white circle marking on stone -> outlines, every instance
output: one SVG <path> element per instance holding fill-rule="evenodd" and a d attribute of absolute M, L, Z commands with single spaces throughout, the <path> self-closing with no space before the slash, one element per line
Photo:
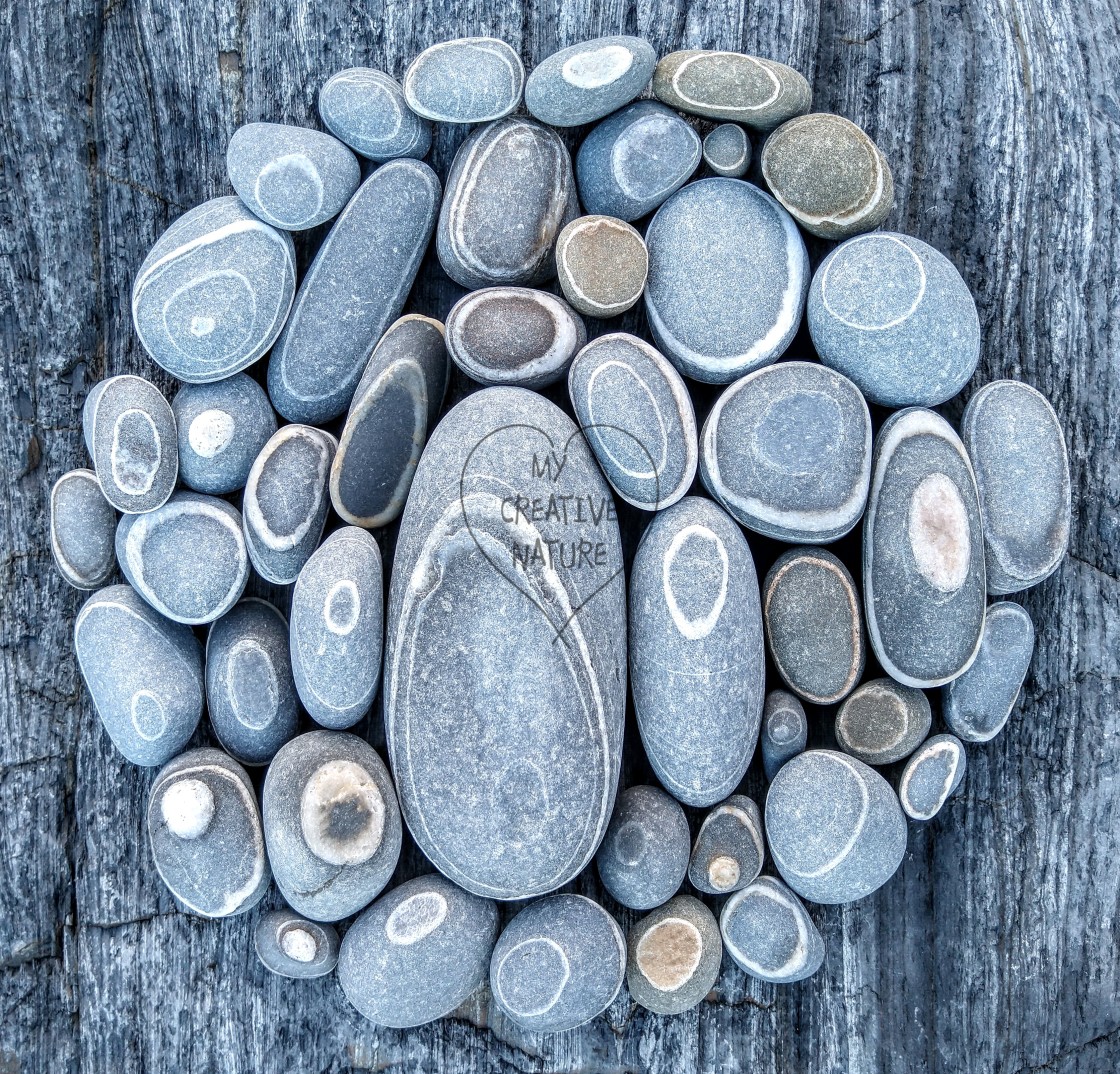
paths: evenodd
<path fill-rule="evenodd" d="M 318 944 L 312 933 L 305 928 L 297 926 L 289 928 L 282 933 L 279 945 L 283 953 L 293 961 L 305 964 L 313 962 L 318 952 Z"/>
<path fill-rule="evenodd" d="M 630 477 L 641 480 L 653 480 L 664 468 L 667 460 L 668 438 L 657 401 L 648 385 L 626 363 L 616 360 L 611 360 L 603 363 L 594 370 L 588 380 L 586 391 L 588 413 L 592 426 L 603 426 L 592 430 L 602 449 L 620 471 Z M 625 465 L 610 449 L 603 437 L 603 433 L 611 423 L 597 421 L 594 404 L 596 380 L 609 368 L 616 368 L 636 383 L 649 399 L 650 405 L 657 419 L 659 446 L 656 461 L 656 469 L 633 470 Z M 631 439 L 623 435 L 623 441 Z"/>
<path fill-rule="evenodd" d="M 495 981 L 501 1002 L 511 1011 L 523 1017 L 534 1017 L 547 1013 L 559 1000 L 570 977 L 570 963 L 566 954 L 556 941 L 548 937 L 533 937 L 517 943 L 505 954 L 499 963 L 495 977 Z M 552 995 L 544 1002 L 532 1007 L 517 1007 L 510 1001 L 502 984 L 502 973 L 508 959 L 522 948 L 537 946 L 549 948 L 558 957 L 561 970 L 559 981 L 555 986 Z"/>
<path fill-rule="evenodd" d="M 773 87 L 771 95 L 757 104 L 749 105 L 725 106 L 724 110 L 732 110 L 746 114 L 762 110 L 777 100 L 781 92 L 781 81 L 769 67 L 754 57 L 738 54 L 722 53 L 724 57 L 731 55 L 738 61 L 746 61 L 763 71 L 771 80 Z M 680 82 L 687 69 L 695 63 L 706 60 L 714 54 L 707 52 L 702 52 L 685 60 L 673 75 L 671 82 L 673 90 L 685 103 L 695 106 L 706 107 L 708 102 L 692 99 L 681 89 Z"/>
<path fill-rule="evenodd" d="M 785 977 L 797 972 L 804 966 L 808 954 L 809 934 L 799 909 L 784 892 L 769 883 L 759 880 L 731 896 L 721 915 L 721 930 L 725 944 L 735 960 L 754 973 L 771 977 Z M 796 927 L 797 939 L 789 958 L 779 966 L 767 966 L 750 957 L 729 938 L 728 931 L 723 928 L 723 921 L 730 918 L 747 898 L 767 898 L 788 911 Z"/>
<path fill-rule="evenodd" d="M 214 458 L 227 448 L 232 440 L 236 429 L 235 419 L 227 412 L 213 407 L 200 413 L 191 422 L 188 432 L 188 441 L 195 454 L 203 458 Z"/>
<path fill-rule="evenodd" d="M 186 778 L 174 782 L 161 797 L 160 810 L 164 822 L 171 833 L 184 840 L 195 840 L 208 829 L 215 811 L 215 799 L 211 789 L 202 779 Z"/>
<path fill-rule="evenodd" d="M 300 825 L 304 840 L 312 854 L 324 861 L 341 866 L 360 864 L 374 857 L 382 845 L 385 826 L 385 802 L 380 789 L 365 768 L 355 762 L 343 759 L 335 759 L 324 763 L 312 773 L 304 786 L 300 802 Z M 348 806 L 353 810 L 364 810 L 365 821 L 353 831 L 337 836 L 330 831 L 333 810 Z"/>
<path fill-rule="evenodd" d="M 162 702 L 152 691 L 140 689 L 133 694 L 130 701 L 130 719 L 137 733 L 147 741 L 157 741 L 167 730 L 167 715 Z"/>
<path fill-rule="evenodd" d="M 729 578 L 729 558 L 723 542 L 711 529 L 698 524 L 692 524 L 685 527 L 674 536 L 663 559 L 662 568 L 663 593 L 673 621 L 679 632 L 688 640 L 701 640 L 710 634 L 718 622 L 727 597 Z M 671 582 L 671 569 L 685 542 L 691 538 L 707 541 L 714 545 L 719 559 L 721 573 L 719 591 L 707 613 L 701 617 L 689 618 L 680 608 Z"/>
<path fill-rule="evenodd" d="M 894 236 L 882 233 L 873 233 L 848 240 L 826 266 L 821 279 L 821 300 L 830 315 L 845 326 L 864 331 L 882 331 L 897 327 L 912 317 L 922 303 L 927 287 L 927 274 L 920 258 L 906 243 Z M 833 306 L 829 296 L 830 275 L 836 265 L 842 265 L 860 245 L 883 242 L 894 243 L 906 252 L 913 261 L 918 274 L 918 285 L 914 292 L 909 305 L 903 312 L 883 322 L 872 322 L 855 320 L 843 315 Z"/>
<path fill-rule="evenodd" d="M 407 946 L 417 943 L 438 929 L 445 919 L 449 910 L 446 898 L 438 892 L 421 892 L 406 899 L 392 911 L 385 923 L 385 933 L 390 942 L 399 946 Z"/>
<path fill-rule="evenodd" d="M 228 697 L 236 719 L 244 726 L 256 730 L 264 729 L 274 720 L 279 707 L 279 689 L 275 668 L 269 655 L 256 639 L 242 637 L 231 648 L 226 659 L 226 679 L 229 684 Z M 266 696 L 267 707 L 264 720 L 252 709 L 252 704 L 244 705 L 240 692 L 232 687 L 238 665 L 250 664 L 259 660 L 263 662 L 267 680 L 259 687 Z M 259 696 L 252 699 L 259 703 Z"/>
<path fill-rule="evenodd" d="M 949 798 L 960 762 L 960 750 L 953 742 L 941 742 L 918 751 L 923 754 L 913 766 L 907 766 L 900 781 L 899 797 L 907 807 L 907 813 L 913 818 L 919 820 L 928 820 L 933 818 Z M 950 755 L 943 787 L 932 810 L 919 810 L 914 807 L 909 795 L 910 782 L 920 764 L 936 759 L 940 755 Z"/>
<path fill-rule="evenodd" d="M 121 490 L 130 495 L 143 495 L 152 488 L 162 460 L 162 442 L 157 428 L 151 415 L 144 410 L 137 408 L 129 408 L 122 412 L 114 422 L 110 453 L 110 465 L 114 481 Z M 154 450 L 154 458 L 150 465 L 139 468 L 136 460 L 121 441 L 121 425 L 124 418 L 139 416 L 148 425 Z"/>
<path fill-rule="evenodd" d="M 633 65 L 634 58 L 629 49 L 619 45 L 609 45 L 581 52 L 569 58 L 562 66 L 562 78 L 575 88 L 587 90 L 596 89 L 609 85 L 624 76 Z"/>
<path fill-rule="evenodd" d="M 329 631 L 338 636 L 347 636 L 355 629 L 361 614 L 361 599 L 356 583 L 348 578 L 335 583 L 327 593 L 323 607 L 323 619 Z M 349 609 L 339 616 L 336 602 L 341 603 L 340 598 L 349 599 Z"/>
<path fill-rule="evenodd" d="M 909 506 L 907 527 L 910 546 L 918 571 L 927 582 L 941 593 L 950 594 L 957 592 L 968 578 L 971 555 L 971 539 L 968 515 L 956 483 L 944 473 L 935 472 L 926 476 L 913 491 Z"/>
<path fill-rule="evenodd" d="M 296 227 L 313 218 L 320 212 L 323 203 L 325 190 L 323 181 L 317 167 L 301 152 L 284 154 L 271 161 L 262 168 L 254 184 L 254 195 L 258 203 L 277 220 L 291 227 Z M 262 194 L 262 183 L 275 176 L 284 184 L 288 182 L 282 174 L 286 171 L 298 171 L 308 180 L 315 197 L 315 205 L 301 217 L 297 219 L 287 219 L 280 216 L 275 207 L 271 206 Z"/>

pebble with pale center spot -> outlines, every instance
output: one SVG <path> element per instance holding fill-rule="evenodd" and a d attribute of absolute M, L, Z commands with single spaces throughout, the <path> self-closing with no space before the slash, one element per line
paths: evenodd
<path fill-rule="evenodd" d="M 417 115 L 409 108 L 399 83 L 389 75 L 371 68 L 355 67 L 338 72 L 325 83 L 319 92 L 318 105 L 321 118 L 333 135 L 363 157 L 380 162 L 400 157 L 423 158 L 431 148 L 432 132 L 430 123 Z"/>
<path fill-rule="evenodd" d="M 739 125 L 732 123 L 725 123 L 716 127 L 704 138 L 702 148 L 704 161 L 715 175 L 724 177 L 741 178 L 749 169 L 752 157 L 751 145 L 746 133 Z"/>
<path fill-rule="evenodd" d="M 577 218 L 566 225 L 557 239 L 555 255 L 558 279 L 564 295 L 575 309 L 587 316 L 602 318 L 618 316 L 633 307 L 641 298 L 648 272 L 648 255 L 644 241 L 638 231 L 624 221 L 611 216 L 594 215 Z"/>
<path fill-rule="evenodd" d="M 254 934 L 255 949 L 259 959 L 266 969 L 282 977 L 302 979 L 320 977 L 330 973 L 334 969 L 338 959 L 340 944 L 338 933 L 331 925 L 312 921 L 287 909 L 265 913 L 258 922 Z"/>
<path fill-rule="evenodd" d="M 772 877 L 762 876 L 727 900 L 721 912 L 720 928 L 725 948 L 735 963 L 750 976 L 775 984 L 788 984 L 809 978 L 820 968 L 824 958 L 824 944 L 819 932 L 801 901 L 784 883 Z"/>
<path fill-rule="evenodd" d="M 795 696 L 782 690 L 773 690 L 766 695 L 759 739 L 759 745 L 766 778 L 771 781 L 785 762 L 802 752 L 806 747 L 808 730 L 806 713 L 801 703 Z"/>
<path fill-rule="evenodd" d="M 929 821 L 937 815 L 950 797 L 956 793 L 964 777 L 966 769 L 966 755 L 963 743 L 952 734 L 941 734 L 928 739 L 913 753 L 902 772 L 899 782 L 899 795 L 902 808 L 911 819 L 918 821 Z"/>
<path fill-rule="evenodd" d="M 669 1015 L 683 1013 L 700 1003 L 710 991 L 718 978 L 722 957 L 722 945 L 719 927 L 713 915 L 703 903 L 687 894 L 675 898 L 638 921 L 628 935 L 627 983 L 632 1000 L 657 1014 Z"/>
<path fill-rule="evenodd" d="M 757 805 L 745 795 L 732 795 L 704 818 L 692 849 L 687 876 L 695 889 L 708 894 L 725 894 L 748 885 L 758 876 L 764 861 L 764 840 L 762 818 Z"/>
<path fill-rule="evenodd" d="M 887 765 L 907 758 L 928 735 L 932 721 L 932 710 L 924 692 L 885 677 L 862 683 L 840 706 L 835 719 L 835 733 L 838 744 L 843 751 L 870 765 Z"/>
<path fill-rule="evenodd" d="M 406 102 L 417 115 L 432 121 L 447 123 L 484 123 L 499 119 L 512 113 L 520 102 L 525 81 L 525 71 L 519 56 L 507 43 L 492 37 L 456 38 L 433 45 L 423 51 L 411 62 L 403 77 L 403 91 Z"/>
<path fill-rule="evenodd" d="M 117 516 L 113 506 L 105 498 L 95 473 L 87 469 L 75 469 L 61 476 L 52 487 L 50 499 L 50 542 L 53 559 L 60 574 L 70 585 L 83 590 L 97 589 L 109 580 L 116 566 L 114 538 L 117 526 Z"/>

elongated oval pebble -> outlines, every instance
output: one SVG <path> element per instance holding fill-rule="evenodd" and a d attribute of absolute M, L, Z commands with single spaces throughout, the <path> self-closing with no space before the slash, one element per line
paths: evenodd
<path fill-rule="evenodd" d="M 116 512 L 105 498 L 95 473 L 87 469 L 77 469 L 68 472 L 57 480 L 51 490 L 50 505 L 50 536 L 52 555 L 57 569 L 68 583 L 78 589 L 91 590 L 100 587 L 111 577 L 116 565 L 114 540 L 117 524 Z"/>
<path fill-rule="evenodd" d="M 764 861 L 764 840 L 762 818 L 757 806 L 749 797 L 733 794 L 704 818 L 692 849 L 688 870 L 689 882 L 699 891 L 711 894 L 724 894 L 745 887 L 758 876 Z"/>
<path fill-rule="evenodd" d="M 741 178 L 749 169 L 752 157 L 751 144 L 743 128 L 733 123 L 725 123 L 716 127 L 704 138 L 702 149 L 704 160 L 713 173 L 719 176 L 734 178 Z"/>
<path fill-rule="evenodd" d="M 311 921 L 287 909 L 273 911 L 261 916 L 254 932 L 255 949 L 262 964 L 271 972 L 283 977 L 302 979 L 324 976 L 334 969 L 338 960 L 340 943 L 337 931 L 330 925 Z"/>
<path fill-rule="evenodd" d="M 933 819 L 961 784 L 966 771 L 966 755 L 963 743 L 952 734 L 941 734 L 928 739 L 913 753 L 902 772 L 899 783 L 899 795 L 903 810 L 914 821 L 927 821 Z"/>
<path fill-rule="evenodd" d="M 591 215 L 576 218 L 567 224 L 560 233 L 556 244 L 556 262 L 558 279 L 564 295 L 574 308 L 584 315 L 601 318 L 618 316 L 633 307 L 641 299 L 648 272 L 648 255 L 643 238 L 631 225 L 614 217 Z"/>
<path fill-rule="evenodd" d="M 356 67 L 344 70 L 332 76 L 321 88 L 318 99 L 319 114 L 330 132 L 363 157 L 380 162 L 400 157 L 423 158 L 431 148 L 432 132 L 430 123 L 417 115 L 409 108 L 399 83 L 389 75 L 371 68 Z"/>
<path fill-rule="evenodd" d="M 720 929 L 726 950 L 736 964 L 751 977 L 777 984 L 788 984 L 809 978 L 820 968 L 824 958 L 824 945 L 820 934 L 801 901 L 786 885 L 773 877 L 761 876 L 726 901 L 720 914 Z"/>
<path fill-rule="evenodd" d="M 838 744 L 843 751 L 870 765 L 888 765 L 909 756 L 928 735 L 933 720 L 930 703 L 922 691 L 898 683 L 889 678 L 880 678 L 862 684 L 846 698 L 836 714 L 835 733 Z"/>
<path fill-rule="evenodd" d="M 675 898 L 637 922 L 628 934 L 628 958 L 627 981 L 631 998 L 654 1013 L 666 1015 L 683 1013 L 701 1002 L 713 987 L 718 976 L 722 959 L 722 944 L 718 924 L 706 906 L 691 896 L 683 895 Z"/>
<path fill-rule="evenodd" d="M 490 37 L 457 38 L 430 46 L 418 55 L 408 67 L 403 80 L 403 92 L 409 107 L 420 116 L 433 121 L 448 123 L 483 123 L 499 119 L 514 111 L 520 101 L 525 81 L 525 72 L 519 56 L 506 42 Z"/>
<path fill-rule="evenodd" d="M 786 761 L 805 750 L 808 730 L 806 713 L 800 701 L 793 695 L 781 690 L 774 690 L 766 695 L 759 739 L 759 745 L 766 777 L 771 781 Z"/>

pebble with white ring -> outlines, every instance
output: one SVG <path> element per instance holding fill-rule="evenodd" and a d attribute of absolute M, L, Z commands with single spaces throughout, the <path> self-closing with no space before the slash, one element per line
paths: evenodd
<path fill-rule="evenodd" d="M 338 933 L 331 925 L 311 921 L 287 909 L 281 909 L 262 915 L 254 931 L 254 944 L 259 959 L 266 969 L 282 977 L 301 979 L 320 977 L 330 973 L 337 963 L 340 945 Z"/>
<path fill-rule="evenodd" d="M 704 138 L 702 148 L 704 161 L 715 175 L 724 177 L 741 178 L 749 169 L 752 157 L 751 144 L 743 128 L 733 123 L 725 123 L 716 127 Z"/>
<path fill-rule="evenodd" d="M 802 752 L 806 747 L 808 730 L 806 713 L 801 703 L 795 696 L 782 690 L 774 690 L 766 695 L 759 739 L 759 744 L 766 778 L 771 781 L 785 762 Z"/>
<path fill-rule="evenodd" d="M 105 498 L 95 473 L 87 469 L 75 469 L 61 476 L 52 487 L 50 498 L 50 541 L 53 560 L 60 574 L 70 585 L 83 590 L 97 589 L 109 580 L 116 566 L 114 538 L 117 526 L 117 513 Z"/>
<path fill-rule="evenodd" d="M 520 102 L 525 81 L 525 71 L 519 56 L 506 42 L 490 37 L 456 38 L 435 44 L 421 52 L 410 64 L 403 77 L 403 91 L 406 102 L 417 115 L 432 121 L 446 123 L 487 123 L 511 114 Z"/>
<path fill-rule="evenodd" d="M 421 159 L 427 155 L 432 143 L 431 123 L 417 115 L 408 107 L 400 84 L 389 75 L 375 69 L 356 67 L 341 71 L 331 77 L 320 90 L 318 101 L 320 116 L 331 133 L 363 157 L 379 162 L 402 157 Z"/>
<path fill-rule="evenodd" d="M 817 972 L 824 960 L 824 944 L 819 932 L 799 898 L 782 882 L 770 876 L 761 876 L 726 901 L 720 914 L 720 929 L 726 950 L 736 964 L 750 976 L 775 984 L 788 984 L 803 980 Z"/>
<path fill-rule="evenodd" d="M 732 795 L 704 818 L 692 849 L 687 876 L 695 889 L 708 894 L 726 894 L 746 886 L 758 876 L 764 862 L 764 839 L 762 818 L 757 805 L 745 795 Z"/>
<path fill-rule="evenodd" d="M 606 318 L 620 315 L 634 306 L 641 298 L 648 272 L 648 255 L 643 238 L 630 224 L 613 217 L 592 215 L 579 217 L 567 224 L 560 233 L 556 245 L 557 276 L 564 295 L 575 309 L 586 316 Z"/>
<path fill-rule="evenodd" d="M 941 734 L 928 739 L 911 756 L 902 772 L 899 783 L 899 796 L 903 811 L 913 820 L 922 822 L 931 820 L 938 814 L 949 798 L 956 793 L 964 777 L 966 769 L 966 755 L 963 743 L 952 734 Z"/>
<path fill-rule="evenodd" d="M 932 721 L 931 706 L 923 691 L 906 686 L 884 677 L 863 683 L 844 700 L 837 713 L 835 721 L 835 734 L 838 744 L 843 751 L 870 765 L 888 765 L 908 757 L 928 735 Z"/>

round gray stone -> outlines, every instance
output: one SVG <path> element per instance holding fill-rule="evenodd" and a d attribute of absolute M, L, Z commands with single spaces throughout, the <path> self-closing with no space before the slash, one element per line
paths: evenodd
<path fill-rule="evenodd" d="M 896 682 L 889 678 L 880 678 L 864 683 L 848 696 L 838 710 L 835 722 L 835 733 L 838 744 L 843 751 L 870 765 L 888 765 L 908 757 L 929 734 L 932 718 L 930 703 L 922 691 Z"/>
<path fill-rule="evenodd" d="M 703 140 L 702 151 L 704 160 L 713 173 L 720 177 L 740 178 L 748 171 L 752 157 L 751 145 L 746 133 L 739 125 L 732 123 L 725 123 L 715 127 Z"/>
<path fill-rule="evenodd" d="M 431 148 L 432 132 L 430 122 L 416 115 L 408 106 L 400 84 L 389 75 L 371 68 L 353 67 L 339 72 L 328 79 L 319 92 L 318 105 L 321 118 L 330 132 L 363 157 L 380 162 L 400 157 L 423 158 Z"/>
<path fill-rule="evenodd" d="M 50 540 L 53 559 L 60 574 L 70 585 L 83 590 L 97 589 L 109 580 L 116 566 L 114 539 L 117 526 L 117 513 L 105 498 L 95 473 L 87 469 L 75 469 L 61 476 L 52 487 L 50 499 Z"/>
<path fill-rule="evenodd" d="M 800 701 L 793 695 L 781 690 L 773 690 L 766 695 L 763 712 L 759 743 L 765 774 L 768 780 L 772 780 L 784 763 L 806 749 L 808 728 L 806 713 Z"/>
<path fill-rule="evenodd" d="M 743 889 L 734 893 L 724 904 L 720 917 L 720 928 L 725 948 L 735 963 L 750 976 L 775 984 L 788 984 L 803 980 L 816 973 L 824 960 L 824 945 L 820 934 L 801 901 L 786 885 L 773 877 L 761 876 Z"/>
<path fill-rule="evenodd" d="M 602 318 L 618 316 L 633 307 L 641 299 L 648 272 L 648 255 L 643 238 L 630 224 L 613 217 L 595 215 L 579 217 L 567 224 L 560 233 L 556 245 L 556 263 L 558 279 L 564 295 L 575 309 L 588 316 Z"/>
<path fill-rule="evenodd" d="M 899 783 L 899 795 L 902 808 L 911 819 L 918 821 L 929 821 L 937 815 L 946 802 L 959 788 L 966 771 L 966 755 L 963 743 L 952 734 L 941 734 L 928 739 L 913 753 L 902 772 Z"/>
<path fill-rule="evenodd" d="M 732 795 L 704 818 L 692 849 L 688 869 L 688 878 L 694 889 L 709 894 L 724 894 L 745 887 L 758 876 L 764 861 L 764 838 L 762 818 L 757 806 L 748 796 Z"/>
<path fill-rule="evenodd" d="M 262 915 L 254 931 L 255 948 L 259 959 L 266 969 L 282 977 L 304 979 L 325 976 L 333 970 L 338 960 L 340 943 L 337 931 L 330 925 L 311 921 L 287 909 L 281 909 Z"/>
<path fill-rule="evenodd" d="M 403 92 L 409 107 L 420 116 L 433 121 L 449 123 L 483 123 L 499 119 L 512 113 L 520 103 L 525 80 L 525 72 L 519 56 L 506 42 L 490 37 L 457 38 L 436 44 L 422 51 L 408 67 L 403 80 Z"/>

